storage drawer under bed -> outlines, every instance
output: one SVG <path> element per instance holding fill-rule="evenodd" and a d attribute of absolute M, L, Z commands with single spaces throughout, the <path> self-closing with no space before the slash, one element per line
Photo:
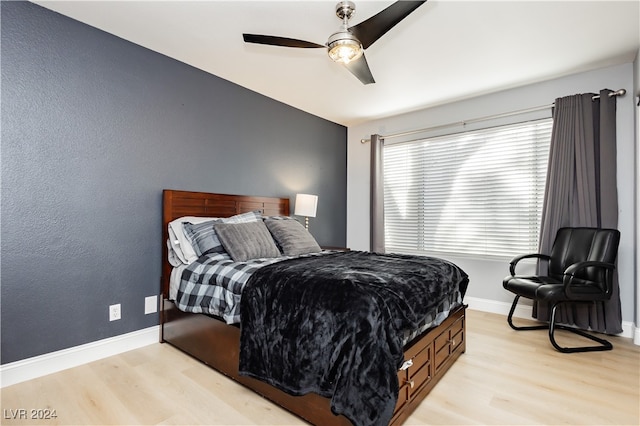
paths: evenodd
<path fill-rule="evenodd" d="M 465 347 L 464 342 L 465 337 L 464 315 L 450 319 L 450 324 L 444 331 L 430 339 L 421 339 L 419 344 L 410 348 L 406 353 L 409 357 L 405 362 L 404 369 L 398 370 L 399 392 L 398 401 L 396 407 L 396 413 L 403 406 L 409 402 L 431 383 L 434 378 L 452 357 L 456 352 L 463 352 Z"/>

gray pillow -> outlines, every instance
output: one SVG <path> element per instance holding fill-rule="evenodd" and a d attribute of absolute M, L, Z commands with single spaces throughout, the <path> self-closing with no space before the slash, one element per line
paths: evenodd
<path fill-rule="evenodd" d="M 317 252 L 322 250 L 312 235 L 296 220 L 274 220 L 268 219 L 264 222 L 271 233 L 282 249 L 284 255 L 291 256 Z"/>
<path fill-rule="evenodd" d="M 280 253 L 268 229 L 262 221 L 257 222 L 239 223 L 219 223 L 214 225 L 215 230 L 224 248 L 235 262 L 243 262 L 251 259 L 262 258 L 270 258 L 279 257 Z"/>
<path fill-rule="evenodd" d="M 215 231 L 214 226 L 217 223 L 242 223 L 258 221 L 262 218 L 260 211 L 253 211 L 236 215 L 226 218 L 219 218 L 198 224 L 193 224 L 189 222 L 183 223 L 184 233 L 191 243 L 195 253 L 199 256 L 206 254 L 221 253 L 225 251 Z"/>

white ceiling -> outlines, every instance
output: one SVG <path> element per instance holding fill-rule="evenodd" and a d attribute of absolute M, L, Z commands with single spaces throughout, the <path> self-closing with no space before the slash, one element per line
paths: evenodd
<path fill-rule="evenodd" d="M 335 1 L 93 1 L 33 1 L 38 4 L 310 113 L 347 126 L 373 119 L 436 105 L 587 70 L 633 61 L 640 46 L 640 1 L 476 1 L 432 0 L 427 2 L 365 51 L 376 83 L 365 86 L 341 66 L 331 61 L 323 49 L 298 49 L 245 44 L 241 33 L 267 34 L 301 39 L 322 44 L 340 27 L 340 21 L 335 15 Z M 355 25 L 390 5 L 392 1 L 356 1 L 356 14 L 349 25 Z"/>

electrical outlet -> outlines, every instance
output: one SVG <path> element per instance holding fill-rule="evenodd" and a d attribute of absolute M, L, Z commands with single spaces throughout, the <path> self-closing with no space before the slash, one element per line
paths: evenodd
<path fill-rule="evenodd" d="M 150 297 L 145 297 L 145 315 L 157 312 L 157 296 L 148 296 Z"/>
<path fill-rule="evenodd" d="M 109 305 L 109 321 L 120 320 L 121 318 L 121 305 L 119 304 Z"/>

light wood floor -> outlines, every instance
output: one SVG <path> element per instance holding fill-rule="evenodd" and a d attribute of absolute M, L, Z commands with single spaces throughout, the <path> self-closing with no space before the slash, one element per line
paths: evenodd
<path fill-rule="evenodd" d="M 503 425 L 529 424 L 624 425 L 640 425 L 640 347 L 633 345 L 629 339 L 612 338 L 615 348 L 609 352 L 573 354 L 560 354 L 551 347 L 545 331 L 511 331 L 504 316 L 468 310 L 467 350 L 406 423 L 410 425 L 496 424 Z M 268 425 L 305 425 L 301 420 L 166 344 L 156 344 L 2 389 L 2 425 L 31 424 L 122 425 L 139 424 Z M 14 420 L 9 417 L 24 408 L 29 416 L 32 409 L 56 410 L 57 418 L 49 420 Z M 578 339 L 571 335 L 558 341 L 568 345 Z"/>

